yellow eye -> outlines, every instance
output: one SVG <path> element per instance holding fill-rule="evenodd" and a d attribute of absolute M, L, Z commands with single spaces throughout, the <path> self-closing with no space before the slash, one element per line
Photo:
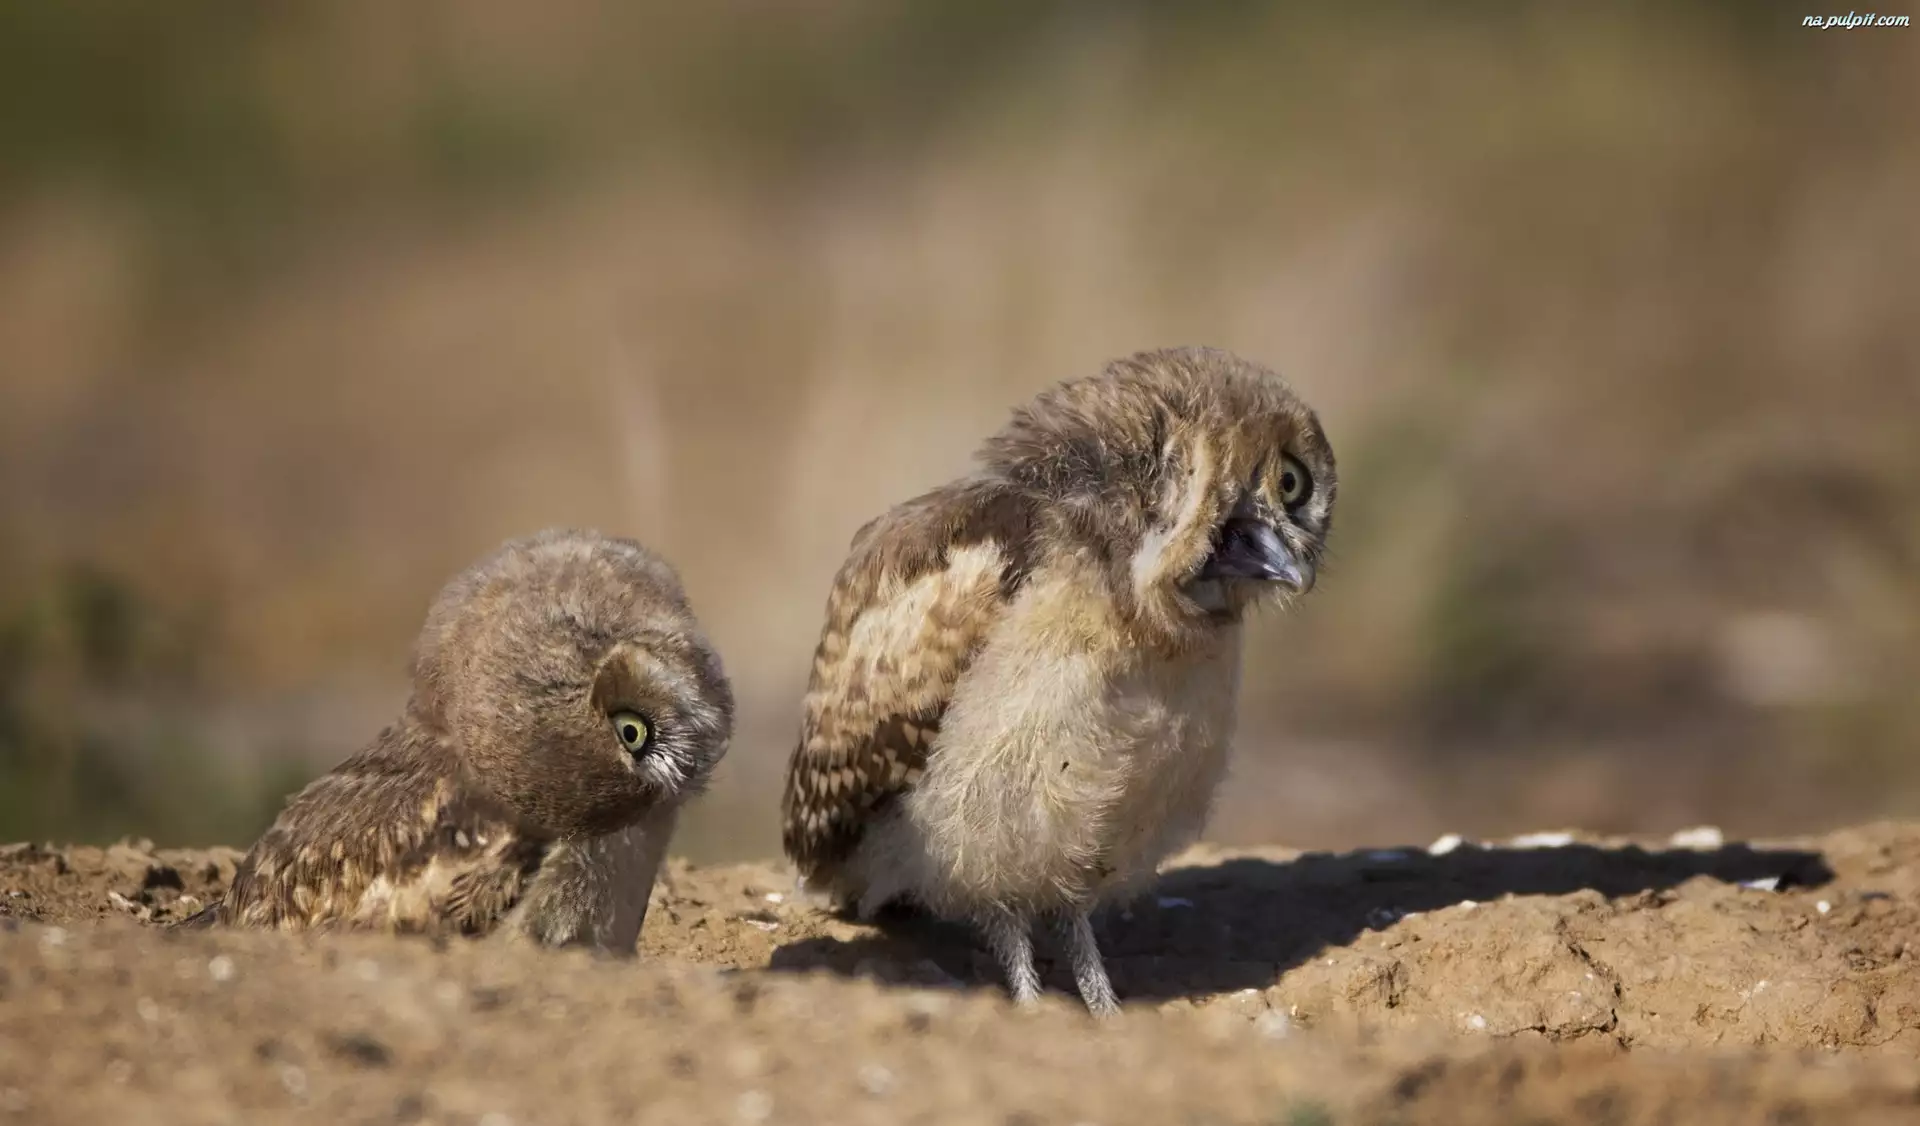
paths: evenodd
<path fill-rule="evenodd" d="M 610 718 L 616 734 L 622 745 L 629 753 L 637 754 L 644 750 L 651 737 L 651 729 L 649 723 L 643 716 L 631 711 L 623 711 L 612 714 Z"/>
<path fill-rule="evenodd" d="M 1292 456 L 1283 454 L 1279 482 L 1283 503 L 1290 508 L 1302 503 L 1310 495 L 1312 488 L 1312 479 L 1304 466 Z"/>

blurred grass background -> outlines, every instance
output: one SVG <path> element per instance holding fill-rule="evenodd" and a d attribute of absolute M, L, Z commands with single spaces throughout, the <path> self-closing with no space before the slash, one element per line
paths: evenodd
<path fill-rule="evenodd" d="M 738 684 L 742 727 L 717 788 L 685 825 L 682 849 L 715 858 L 777 850 L 774 806 L 828 582 L 855 527 L 883 507 L 962 470 L 971 447 L 1027 394 L 1143 346 L 1208 342 L 1283 370 L 1319 407 L 1343 461 L 1336 562 L 1306 606 L 1253 630 L 1239 763 L 1215 835 L 1333 847 L 1560 826 L 1652 831 L 1711 820 L 1739 833 L 1782 833 L 1920 808 L 1920 349 L 1909 319 L 1920 299 L 1920 32 L 1802 30 L 1803 10 L 1767 3 L 1302 6 L 986 0 L 446 3 L 65 0 L 0 9 L 0 836 L 245 843 L 290 789 L 366 740 L 404 701 L 406 648 L 437 585 L 499 540 L 554 523 L 639 535 L 675 559 Z"/>

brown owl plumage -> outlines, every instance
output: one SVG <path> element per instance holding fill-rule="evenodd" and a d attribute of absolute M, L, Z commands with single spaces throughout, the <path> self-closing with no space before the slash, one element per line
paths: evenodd
<path fill-rule="evenodd" d="M 672 567 L 636 542 L 584 532 L 554 530 L 508 543 L 451 581 L 435 600 L 414 651 L 414 689 L 403 716 L 360 752 L 298 793 L 244 859 L 225 898 L 193 920 L 293 930 L 330 926 L 475 935 L 504 932 L 547 944 L 583 943 L 629 954 L 634 950 L 650 892 L 681 805 L 703 787 L 731 738 L 733 700 L 720 660 L 703 636 Z"/>
<path fill-rule="evenodd" d="M 981 449 L 979 471 L 899 506 L 860 529 L 833 586 L 783 798 L 783 844 L 807 883 L 868 915 L 897 897 L 982 927 L 1022 1001 L 1038 995 L 1029 930 L 1047 916 L 1063 923 L 1080 995 L 1097 1015 L 1117 1007 L 1088 919 L 1100 900 L 1140 888 L 1167 855 L 1199 834 L 1224 767 L 1234 721 L 1244 612 L 1257 603 L 1310 590 L 1330 526 L 1337 482 L 1333 453 L 1315 413 L 1273 373 L 1217 349 L 1167 349 L 1118 360 L 1099 375 L 1058 385 L 1024 406 Z"/>

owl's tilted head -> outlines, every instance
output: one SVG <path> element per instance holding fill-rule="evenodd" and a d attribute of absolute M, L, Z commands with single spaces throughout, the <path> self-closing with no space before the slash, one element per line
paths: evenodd
<path fill-rule="evenodd" d="M 1174 645 L 1198 640 L 1260 601 L 1304 595 L 1313 585 L 1331 523 L 1337 483 L 1334 455 L 1316 414 L 1279 376 L 1230 352 L 1185 347 L 1141 353 L 1112 363 L 1099 375 L 1059 384 L 1023 406 L 982 451 L 988 469 L 1051 501 L 1069 538 L 1090 545 L 1108 571 L 1115 594 L 1145 633 Z"/>
<path fill-rule="evenodd" d="M 585 532 L 554 530 L 508 543 L 452 580 L 436 598 L 415 649 L 412 716 L 451 743 L 476 779 L 530 823 L 558 836 L 593 836 L 627 826 L 651 809 L 699 791 L 725 752 L 732 729 L 733 697 L 718 656 L 705 640 L 672 566 L 634 541 Z"/>

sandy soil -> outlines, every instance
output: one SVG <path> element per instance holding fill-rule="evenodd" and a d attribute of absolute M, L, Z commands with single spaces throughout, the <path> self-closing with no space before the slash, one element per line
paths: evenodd
<path fill-rule="evenodd" d="M 1709 832 L 1656 844 L 1549 837 L 1530 846 L 1405 848 L 1342 855 L 1198 850 L 1172 866 L 1152 895 L 1099 921 L 1117 986 L 1130 1007 L 1120 1022 L 1096 1027 L 1065 993 L 1030 1014 L 1010 1009 L 988 960 L 963 931 L 906 915 L 869 928 L 829 916 L 791 895 L 791 876 L 775 866 L 671 867 L 649 918 L 640 962 L 458 942 L 161 930 L 223 887 L 237 854 L 230 850 L 0 847 L 0 1123 L 317 1121 L 525 1126 L 594 1122 L 1126 1124 L 1545 1123 L 1920 1123 L 1920 825 L 1878 825 L 1802 841 L 1724 846 Z"/>

